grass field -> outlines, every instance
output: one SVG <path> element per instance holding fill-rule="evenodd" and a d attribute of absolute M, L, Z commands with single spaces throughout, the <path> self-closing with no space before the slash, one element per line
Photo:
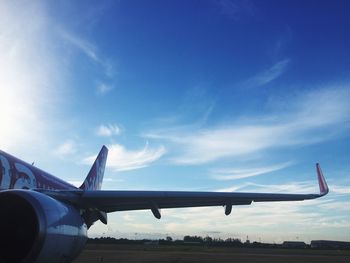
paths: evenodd
<path fill-rule="evenodd" d="M 183 246 L 158 246 L 136 245 L 93 245 L 89 244 L 79 257 L 73 263 L 85 263 L 100 262 L 109 263 L 138 262 L 149 263 L 154 262 L 178 263 L 199 262 L 203 263 L 222 262 L 224 263 L 229 262 L 245 263 L 256 262 L 267 262 L 272 263 L 277 262 L 292 263 L 299 263 L 308 262 L 312 263 L 339 262 L 350 262 L 350 251 L 324 250 L 296 249 L 264 249 L 242 248 L 214 248 Z"/>

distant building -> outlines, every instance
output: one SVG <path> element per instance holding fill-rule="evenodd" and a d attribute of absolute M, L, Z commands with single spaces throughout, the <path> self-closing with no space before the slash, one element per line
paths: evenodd
<path fill-rule="evenodd" d="M 350 249 L 350 242 L 340 241 L 321 240 L 312 240 L 311 243 L 311 248 L 324 249 Z"/>
<path fill-rule="evenodd" d="M 284 241 L 282 245 L 282 247 L 287 248 L 306 248 L 307 246 L 305 242 L 297 241 Z"/>

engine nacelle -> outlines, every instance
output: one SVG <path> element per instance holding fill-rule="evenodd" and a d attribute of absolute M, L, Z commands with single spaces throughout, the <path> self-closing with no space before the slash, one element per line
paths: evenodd
<path fill-rule="evenodd" d="M 87 227 L 80 215 L 78 210 L 70 205 L 60 202 L 44 194 L 29 190 L 9 190 L 0 192 L 0 207 L 1 211 L 0 222 L 0 262 L 22 263 L 27 262 L 33 262 L 37 263 L 46 262 L 58 263 L 69 262 L 79 254 L 85 245 L 87 238 Z"/>

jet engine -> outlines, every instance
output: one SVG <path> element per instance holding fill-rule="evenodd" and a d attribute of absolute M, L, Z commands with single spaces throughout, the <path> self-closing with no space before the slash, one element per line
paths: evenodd
<path fill-rule="evenodd" d="M 70 205 L 58 201 L 48 196 L 41 193 L 29 190 L 9 190 L 0 192 L 0 206 L 1 210 L 0 223 L 0 262 L 23 263 L 36 263 L 47 262 L 58 263 L 69 262 L 75 258 L 82 250 L 87 240 L 87 227 L 77 209 Z"/>

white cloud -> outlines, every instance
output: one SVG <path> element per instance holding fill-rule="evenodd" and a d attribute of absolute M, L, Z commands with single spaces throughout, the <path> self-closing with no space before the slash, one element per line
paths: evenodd
<path fill-rule="evenodd" d="M 68 140 L 66 141 L 60 145 L 54 150 L 54 154 L 60 157 L 64 157 L 68 155 L 70 155 L 76 153 L 77 149 L 76 147 L 76 143 L 75 142 L 71 140 Z"/>
<path fill-rule="evenodd" d="M 332 193 L 343 195 L 347 195 L 348 193 L 350 196 L 350 186 L 342 185 L 330 185 L 329 188 L 331 189 Z"/>
<path fill-rule="evenodd" d="M 117 213 L 111 215 L 111 222 L 118 222 L 118 229 L 129 229 L 132 225 L 133 233 L 147 232 L 156 233 L 162 230 L 163 234 L 158 234 L 158 238 L 169 232 L 171 236 L 175 235 L 181 238 L 185 235 L 211 235 L 220 232 L 218 236 L 222 238 L 231 237 L 240 238 L 244 241 L 248 234 L 251 240 L 258 240 L 260 236 L 265 242 L 281 242 L 285 240 L 295 239 L 296 235 L 301 240 L 308 242 L 312 239 L 320 239 L 325 238 L 337 240 L 348 240 L 350 221 L 346 215 L 346 213 L 341 216 L 330 213 L 332 207 L 337 207 L 341 208 L 342 204 L 334 201 L 328 196 L 320 199 L 296 202 L 276 202 L 256 203 L 246 206 L 234 206 L 230 216 L 224 216 L 224 207 L 206 207 L 175 209 L 162 209 L 162 220 L 155 220 L 149 210 Z M 305 189 L 310 186 L 311 182 L 305 183 Z M 294 187 L 299 187 L 297 183 Z M 345 201 L 343 205 L 348 204 Z M 347 211 L 344 207 L 343 211 Z"/>
<path fill-rule="evenodd" d="M 111 91 L 112 89 L 113 91 L 113 86 L 103 83 L 99 83 L 96 87 L 96 90 L 97 94 L 102 95 L 103 95 Z"/>
<path fill-rule="evenodd" d="M 213 179 L 214 178 L 218 180 L 235 180 L 244 178 L 253 177 L 280 170 L 292 165 L 292 162 L 285 162 L 287 163 L 283 163 L 269 166 L 253 168 L 245 169 L 230 168 L 226 169 L 220 169 L 214 170 L 212 171 L 213 175 Z"/>
<path fill-rule="evenodd" d="M 278 107 L 271 115 L 252 117 L 248 120 L 228 124 L 206 129 L 186 130 L 185 126 L 165 128 L 151 131 L 145 134 L 145 137 L 164 141 L 169 143 L 173 151 L 173 162 L 181 164 L 199 164 L 209 162 L 228 157 L 241 157 L 263 152 L 274 148 L 278 148 L 294 146 L 302 146 L 321 142 L 329 140 L 349 130 L 350 112 L 350 106 L 348 102 L 350 95 L 350 89 L 346 87 L 330 87 L 303 94 L 293 100 L 289 99 L 287 106 L 282 110 Z"/>
<path fill-rule="evenodd" d="M 269 83 L 276 79 L 284 73 L 289 63 L 289 62 L 290 61 L 287 59 L 280 61 L 268 69 L 258 74 L 245 82 L 246 86 L 251 87 L 258 87 Z"/>
<path fill-rule="evenodd" d="M 350 202 L 348 201 L 337 201 L 339 202 L 334 202 L 322 204 L 319 206 L 325 209 L 333 211 L 335 210 L 348 211 L 350 212 Z"/>
<path fill-rule="evenodd" d="M 194 208 L 170 210 L 163 210 L 163 219 L 167 218 L 169 225 L 169 230 L 176 232 L 198 233 L 202 233 L 206 231 L 218 231 L 225 233 L 232 231 L 244 231 L 247 236 L 250 232 L 255 235 L 261 234 L 281 237 L 280 231 L 287 236 L 294 235 L 295 232 L 299 233 L 303 233 L 301 238 L 306 241 L 311 235 L 315 237 L 315 232 L 319 232 L 319 228 L 327 229 L 328 233 L 332 233 L 333 238 L 342 234 L 346 237 L 346 233 L 342 233 L 342 230 L 350 225 L 350 221 L 340 217 L 334 216 L 323 217 L 332 207 L 340 207 L 346 204 L 341 202 L 335 204 L 331 201 L 324 198 L 321 199 L 297 202 L 276 202 L 256 203 L 246 206 L 234 206 L 232 213 L 229 217 L 224 216 L 224 209 L 219 207 L 207 208 Z M 340 229 L 339 233 L 335 232 Z M 328 234 L 329 239 L 331 234 Z"/>
<path fill-rule="evenodd" d="M 70 32 L 63 28 L 59 28 L 58 32 L 62 39 L 68 43 L 75 47 L 93 61 L 98 64 L 103 68 L 105 76 L 111 79 L 115 75 L 115 71 L 111 60 L 106 59 L 102 57 L 99 53 L 97 48 L 94 44 L 87 40 L 77 35 Z M 101 84 L 97 86 L 97 91 L 102 91 L 106 92 L 112 89 L 113 87 L 105 84 Z"/>
<path fill-rule="evenodd" d="M 124 171 L 138 169 L 149 166 L 152 163 L 156 161 L 164 155 L 166 151 L 164 147 L 160 146 L 156 148 L 149 148 L 148 142 L 143 149 L 137 150 L 128 150 L 123 146 L 119 144 L 113 144 L 108 146 L 109 152 L 107 163 L 107 167 L 108 167 L 116 171 Z M 83 162 L 90 165 L 95 159 L 96 155 L 85 158 Z"/>
<path fill-rule="evenodd" d="M 220 8 L 223 15 L 227 16 L 228 18 L 233 19 L 237 21 L 242 20 L 242 19 L 247 17 L 251 17 L 255 15 L 257 11 L 256 7 L 249 1 L 226 0 L 218 0 L 216 1 L 215 1 Z"/>
<path fill-rule="evenodd" d="M 123 216 L 123 220 L 127 222 L 131 222 L 135 221 L 135 216 L 134 216 L 130 213 L 129 212 L 125 212 L 125 214 Z"/>
<path fill-rule="evenodd" d="M 117 179 L 108 177 L 104 177 L 103 181 L 106 182 L 117 182 L 118 183 L 126 181 L 123 179 Z"/>
<path fill-rule="evenodd" d="M 66 181 L 76 187 L 80 187 L 82 184 L 82 182 L 81 181 L 71 180 Z"/>
<path fill-rule="evenodd" d="M 266 242 L 280 242 L 293 239 L 298 236 L 300 240 L 308 242 L 312 239 L 322 239 L 349 240 L 350 221 L 346 213 L 348 210 L 348 201 L 338 201 L 332 198 L 332 192 L 325 197 L 319 199 L 296 202 L 277 202 L 255 203 L 245 206 L 234 206 L 230 216 L 224 216 L 224 207 L 208 207 L 169 209 L 162 209 L 162 220 L 153 219 L 149 210 L 141 211 L 117 213 L 111 215 L 111 222 L 118 222 L 118 229 L 127 229 L 132 226 L 133 233 L 139 233 L 143 231 L 157 233 L 161 229 L 172 236 L 178 236 L 181 238 L 185 235 L 213 235 L 209 232 L 221 233 L 217 235 L 222 238 L 231 237 L 240 238 L 244 241 L 248 234 L 251 240 L 259 240 L 259 238 Z M 240 188 L 246 188 L 253 192 L 313 193 L 317 187 L 316 178 L 314 181 L 296 182 L 291 182 L 284 185 L 265 185 L 241 184 Z M 335 209 L 339 209 L 345 213 L 342 214 L 335 214 L 331 212 Z M 162 234 L 158 234 L 157 238 L 162 237 Z"/>
<path fill-rule="evenodd" d="M 247 192 L 255 192 L 260 193 L 258 192 L 289 193 L 303 193 L 301 194 L 310 193 L 318 193 L 319 189 L 318 187 L 316 177 L 314 181 L 293 182 L 289 182 L 285 184 L 280 184 L 276 185 L 272 184 L 260 184 L 248 182 L 241 184 L 236 184 L 230 187 L 215 190 L 221 192 L 230 192 L 234 191 Z"/>
<path fill-rule="evenodd" d="M 54 52 L 54 40 L 50 31 L 51 22 L 44 7 L 37 1 L 23 1 L 19 9 L 18 3 L 10 1 L 0 1 L 0 84 L 0 118 L 1 122 L 0 137 L 0 148 L 7 149 L 25 151 L 29 145 L 41 145 L 42 150 L 49 142 L 55 125 L 52 120 L 62 89 L 57 89 L 57 86 L 61 86 L 62 72 L 59 60 Z"/>
<path fill-rule="evenodd" d="M 102 124 L 97 128 L 96 133 L 98 136 L 107 137 L 113 136 L 116 135 L 120 135 L 121 131 L 122 131 L 120 127 L 118 125 L 114 124 L 104 125 Z"/>
<path fill-rule="evenodd" d="M 86 40 L 70 33 L 66 30 L 63 30 L 62 27 L 59 31 L 60 34 L 62 38 L 68 42 L 73 45 L 84 53 L 88 57 L 96 62 L 101 63 L 101 61 L 99 57 L 98 58 L 96 48 L 93 44 Z"/>

